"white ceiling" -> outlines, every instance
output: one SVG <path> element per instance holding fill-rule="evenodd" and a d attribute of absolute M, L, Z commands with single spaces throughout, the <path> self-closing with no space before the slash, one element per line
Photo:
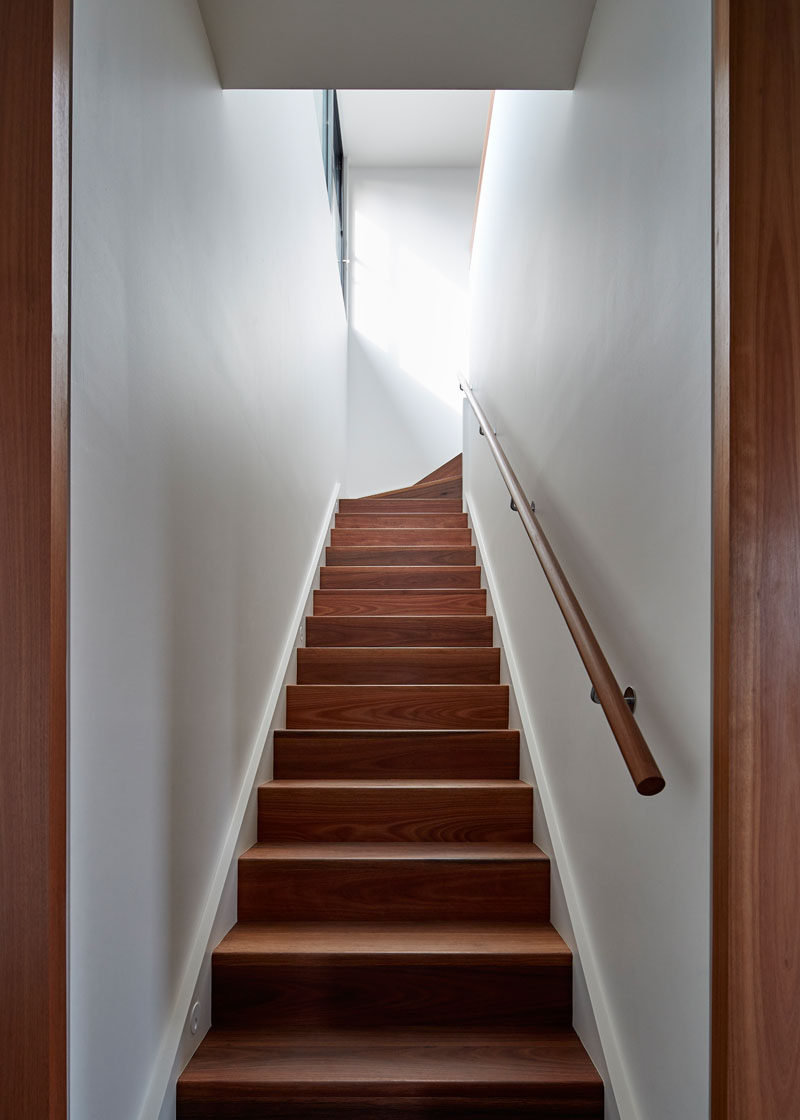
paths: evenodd
<path fill-rule="evenodd" d="M 343 146 L 352 166 L 429 166 L 462 167 L 478 166 L 481 160 L 490 96 L 489 91 L 471 90 L 338 90 Z"/>
<path fill-rule="evenodd" d="M 596 0 L 198 0 L 224 88 L 454 89 L 572 89 Z"/>

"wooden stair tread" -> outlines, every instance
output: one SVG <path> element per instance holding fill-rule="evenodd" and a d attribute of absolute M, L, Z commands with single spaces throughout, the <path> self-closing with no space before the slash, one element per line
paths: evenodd
<path fill-rule="evenodd" d="M 453 789 L 499 791 L 510 789 L 530 789 L 531 787 L 520 779 L 406 779 L 389 778 L 385 779 L 274 779 L 260 784 L 259 789 L 279 789 L 284 791 L 318 789 L 322 790 L 339 789 L 350 789 L 363 792 L 371 789 L 380 790 L 422 789 L 445 790 Z"/>
<path fill-rule="evenodd" d="M 370 546 L 395 547 L 409 546 L 448 547 L 468 547 L 472 545 L 472 534 L 468 528 L 410 528 L 399 526 L 395 527 L 365 528 L 332 528 L 330 535 L 330 546 Z"/>
<path fill-rule="evenodd" d="M 458 498 L 411 498 L 407 499 L 366 497 L 357 498 L 345 498 L 339 499 L 338 512 L 342 513 L 357 512 L 400 513 L 463 513 L 462 499 Z"/>
<path fill-rule="evenodd" d="M 465 1084 L 472 1094 L 488 1096 L 499 1086 L 526 1090 L 581 1086 L 601 1092 L 602 1081 L 573 1031 L 567 1030 L 543 1032 L 524 1031 L 348 1030 L 293 1033 L 280 1030 L 221 1031 L 212 1028 L 179 1082 L 179 1093 L 185 1093 L 193 1086 L 236 1082 L 253 1086 L 305 1086 L 310 1093 L 339 1089 L 358 1096 L 409 1095 L 424 1093 L 444 1096 L 451 1085 Z"/>
<path fill-rule="evenodd" d="M 500 843 L 494 842 L 430 842 L 422 844 L 414 842 L 400 842 L 388 845 L 381 842 L 328 842 L 320 843 L 258 842 L 240 856 L 240 862 L 284 861 L 357 862 L 409 862 L 485 863 L 494 861 L 549 864 L 549 858 L 535 844 L 527 842 Z"/>
<path fill-rule="evenodd" d="M 467 965 L 470 959 L 513 955 L 529 963 L 569 964 L 572 952 L 553 927 L 547 923 L 445 922 L 360 922 L 241 922 L 234 926 L 214 952 L 215 959 L 262 958 L 332 955 L 347 957 L 378 954 L 401 957 L 412 955 L 416 958 L 431 956 L 465 956 Z"/>
<path fill-rule="evenodd" d="M 320 588 L 313 593 L 313 613 L 317 616 L 327 615 L 346 616 L 372 615 L 379 616 L 401 616 L 486 615 L 486 591 L 480 588 L 466 589 L 416 589 L 406 588 L 380 589 Z"/>
<path fill-rule="evenodd" d="M 473 565 L 415 565 L 411 566 L 395 565 L 323 565 L 320 574 L 321 588 L 359 588 L 363 589 L 390 588 L 424 589 L 429 588 L 480 588 L 480 567 Z"/>
<path fill-rule="evenodd" d="M 455 528 L 466 529 L 468 525 L 467 513 L 427 513 L 423 512 L 407 513 L 400 512 L 374 513 L 336 513 L 335 526 L 341 529 L 419 528 L 423 529 L 444 528 Z"/>

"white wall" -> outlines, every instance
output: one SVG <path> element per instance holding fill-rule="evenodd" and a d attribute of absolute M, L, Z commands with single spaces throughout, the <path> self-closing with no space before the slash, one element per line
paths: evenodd
<path fill-rule="evenodd" d="M 344 468 L 346 328 L 336 268 L 313 99 L 310 92 L 221 92 L 195 0 L 76 0 L 75 13 L 71 628 L 71 1108 L 75 1120 L 133 1120 L 138 1117 L 251 752 L 272 680 L 332 492 Z"/>
<path fill-rule="evenodd" d="M 600 709 L 589 702 L 589 681 L 475 423 L 468 424 L 466 487 L 495 577 L 495 600 L 504 611 L 541 762 L 537 778 L 550 790 L 551 830 L 562 838 L 566 859 L 559 869 L 579 903 L 588 952 L 582 961 L 601 1008 L 596 1008 L 623 1120 L 701 1120 L 708 1115 L 710 653 L 711 7 L 709 0 L 598 0 L 575 92 L 497 93 L 472 268 L 471 380 L 622 682 L 639 692 L 637 718 L 666 777 L 667 790 L 653 800 L 637 796 Z"/>
<path fill-rule="evenodd" d="M 348 453 L 345 493 L 354 497 L 414 482 L 456 454 L 461 447 L 459 372 L 466 368 L 469 254 L 478 169 L 349 169 L 350 330 L 348 376 Z"/>

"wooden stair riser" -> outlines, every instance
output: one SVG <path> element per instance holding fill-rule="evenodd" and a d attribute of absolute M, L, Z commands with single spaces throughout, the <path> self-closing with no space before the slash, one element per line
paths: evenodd
<path fill-rule="evenodd" d="M 364 589 L 401 588 L 418 589 L 479 588 L 481 579 L 479 566 L 432 566 L 416 565 L 412 566 L 388 565 L 370 567 L 339 565 L 340 566 L 322 566 L 320 576 L 320 588 L 359 588 Z"/>
<path fill-rule="evenodd" d="M 330 538 L 330 546 L 335 547 L 362 547 L 366 546 L 393 547 L 409 546 L 438 548 L 445 547 L 469 547 L 472 543 L 471 530 L 459 528 L 452 529 L 398 528 L 374 529 L 344 529 L 332 528 Z"/>
<path fill-rule="evenodd" d="M 340 565 L 379 566 L 389 565 L 408 566 L 420 565 L 425 566 L 474 566 L 476 557 L 475 547 L 440 546 L 390 546 L 327 546 L 326 551 L 326 564 L 330 566 Z"/>
<path fill-rule="evenodd" d="M 532 840 L 533 807 L 532 788 L 523 783 L 503 785 L 488 782 L 481 787 L 464 784 L 375 786 L 343 783 L 299 785 L 274 781 L 258 789 L 258 837 L 260 842 L 526 842 Z"/>
<path fill-rule="evenodd" d="M 395 515 L 405 513 L 421 513 L 425 514 L 458 513 L 463 512 L 461 499 L 392 499 L 363 497 L 356 499 L 339 499 L 338 513 L 374 513 Z"/>
<path fill-rule="evenodd" d="M 306 619 L 306 645 L 312 647 L 493 647 L 493 621 L 491 617 L 469 616 L 311 616 Z"/>
<path fill-rule="evenodd" d="M 276 779 L 303 779 L 310 780 L 343 779 L 367 780 L 378 778 L 478 779 L 482 778 L 513 779 L 519 776 L 519 733 L 515 731 L 445 732 L 388 732 L 276 731 L 274 739 L 274 775 Z"/>
<path fill-rule="evenodd" d="M 464 858 L 457 860 L 391 858 L 389 850 L 385 859 L 286 858 L 254 859 L 242 856 L 239 863 L 238 912 L 239 921 L 316 920 L 342 921 L 357 920 L 546 920 L 549 910 L 549 863 L 538 860 Z"/>
<path fill-rule="evenodd" d="M 508 685 L 380 685 L 289 685 L 287 689 L 286 727 L 292 729 L 444 729 L 461 728 L 491 729 L 508 727 Z"/>
<path fill-rule="evenodd" d="M 335 520 L 335 527 L 342 530 L 363 529 L 467 529 L 468 521 L 466 513 L 443 513 L 439 514 L 427 513 L 384 514 L 376 513 L 338 513 Z"/>
<path fill-rule="evenodd" d="M 281 1026 L 292 1028 L 410 1027 L 414 1026 L 479 1027 L 487 1022 L 487 1008 L 491 1008 L 493 1029 L 568 1027 L 572 1013 L 571 961 L 526 964 L 512 957 L 483 960 L 467 956 L 423 956 L 419 959 L 389 954 L 352 955 L 348 958 L 332 956 L 255 963 L 215 961 L 213 969 L 213 1003 L 215 1027 L 229 1028 Z"/>
<path fill-rule="evenodd" d="M 436 589 L 393 589 L 372 591 L 361 589 L 319 589 L 314 592 L 313 607 L 315 616 L 332 615 L 356 616 L 361 615 L 437 616 L 448 615 L 486 615 L 486 591 L 479 589 L 464 590 Z"/>
<path fill-rule="evenodd" d="M 465 647 L 443 648 L 359 648 L 347 647 L 333 648 L 318 647 L 297 649 L 297 684 L 495 684 L 500 682 L 500 650 L 496 648 Z"/>

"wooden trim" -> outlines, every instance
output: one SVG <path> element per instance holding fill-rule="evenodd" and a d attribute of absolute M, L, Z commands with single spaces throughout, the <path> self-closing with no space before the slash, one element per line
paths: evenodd
<path fill-rule="evenodd" d="M 4 1071 L 0 1081 L 0 1114 L 22 1120 L 64 1120 L 67 1112 L 67 636 L 69 262 L 71 10 L 69 0 L 30 0 L 3 5 L 0 17 L 0 89 L 2 150 L 0 176 L 0 368 L 3 377 L 0 416 L 0 659 L 2 666 L 0 717 L 0 785 L 4 794 L 0 819 L 0 973 L 4 993 L 0 1008 L 0 1045 Z"/>
<path fill-rule="evenodd" d="M 665 781 L 637 724 L 575 594 L 564 573 L 520 483 L 505 454 L 484 411 L 469 387 L 464 383 L 462 389 L 480 425 L 480 429 L 487 442 L 525 530 L 529 538 L 570 632 L 638 792 L 647 797 L 663 791 Z"/>
<path fill-rule="evenodd" d="M 491 126 L 496 91 L 492 89 L 490 97 L 480 167 L 479 176 L 473 220 L 470 242 L 470 255 L 471 257 L 475 236 L 486 158 Z"/>
<path fill-rule="evenodd" d="M 800 1004 L 800 895 L 796 883 L 800 838 L 800 533 L 800 8 L 795 0 L 716 0 L 715 65 L 715 200 L 714 635 L 713 930 L 711 1115 L 714 1120 L 779 1120 L 797 1114 L 799 1098 Z"/>

